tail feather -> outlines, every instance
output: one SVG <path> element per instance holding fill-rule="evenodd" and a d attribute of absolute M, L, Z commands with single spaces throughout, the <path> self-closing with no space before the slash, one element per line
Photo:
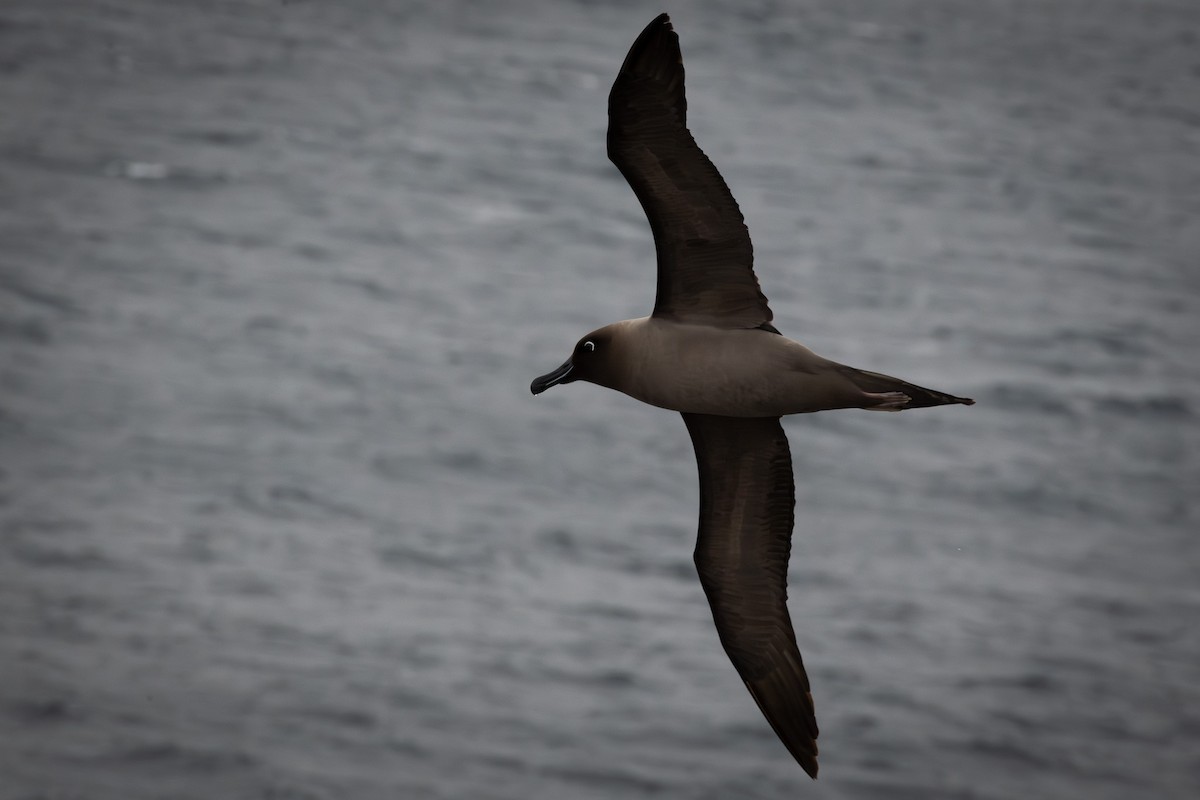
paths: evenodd
<path fill-rule="evenodd" d="M 859 388 L 866 392 L 881 394 L 891 392 L 901 392 L 911 399 L 904 405 L 905 409 L 928 407 L 951 404 L 974 405 L 974 399 L 960 397 L 918 386 L 890 376 L 844 366 L 840 371 Z"/>

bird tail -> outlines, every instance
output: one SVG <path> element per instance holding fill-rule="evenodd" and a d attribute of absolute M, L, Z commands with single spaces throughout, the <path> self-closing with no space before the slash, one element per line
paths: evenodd
<path fill-rule="evenodd" d="M 883 395 L 888 398 L 896 396 L 892 393 L 901 393 L 909 398 L 900 408 L 888 407 L 888 411 L 953 404 L 974 405 L 974 399 L 960 397 L 918 386 L 890 376 L 843 366 L 839 371 L 860 389 L 867 393 Z M 887 407 L 887 401 L 881 401 L 880 407 Z"/>

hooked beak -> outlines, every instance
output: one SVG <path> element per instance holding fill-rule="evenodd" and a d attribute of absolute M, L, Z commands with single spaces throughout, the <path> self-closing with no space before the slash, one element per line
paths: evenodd
<path fill-rule="evenodd" d="M 573 369 L 572 361 L 569 358 L 564 364 L 547 374 L 534 379 L 530 387 L 532 394 L 536 395 L 541 393 L 552 386 L 557 384 L 571 382 L 567 379 Z"/>

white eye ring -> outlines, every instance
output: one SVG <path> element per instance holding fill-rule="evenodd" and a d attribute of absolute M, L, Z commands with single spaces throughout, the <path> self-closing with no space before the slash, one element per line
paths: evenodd
<path fill-rule="evenodd" d="M 591 341 L 585 341 L 582 346 L 583 350 L 591 351 L 595 351 L 595 344 Z"/>

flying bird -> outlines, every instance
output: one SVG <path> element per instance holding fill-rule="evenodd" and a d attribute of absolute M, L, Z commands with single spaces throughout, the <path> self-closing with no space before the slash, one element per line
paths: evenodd
<path fill-rule="evenodd" d="M 609 95 L 608 154 L 641 201 L 653 234 L 657 258 L 657 296 L 650 316 L 609 324 L 582 337 L 565 363 L 530 384 L 535 395 L 555 385 L 583 380 L 619 391 L 647 403 L 681 413 L 696 451 L 700 491 L 699 528 L 694 560 L 723 648 L 777 736 L 810 777 L 817 778 L 818 730 L 810 687 L 786 605 L 786 583 L 794 516 L 794 484 L 789 446 L 780 421 L 782 415 L 843 408 L 895 411 L 973 401 L 827 360 L 780 334 L 752 268 L 752 245 L 740 209 L 716 168 L 699 148 L 687 127 L 684 71 L 678 37 L 665 13 L 642 30 L 625 59 Z"/>

